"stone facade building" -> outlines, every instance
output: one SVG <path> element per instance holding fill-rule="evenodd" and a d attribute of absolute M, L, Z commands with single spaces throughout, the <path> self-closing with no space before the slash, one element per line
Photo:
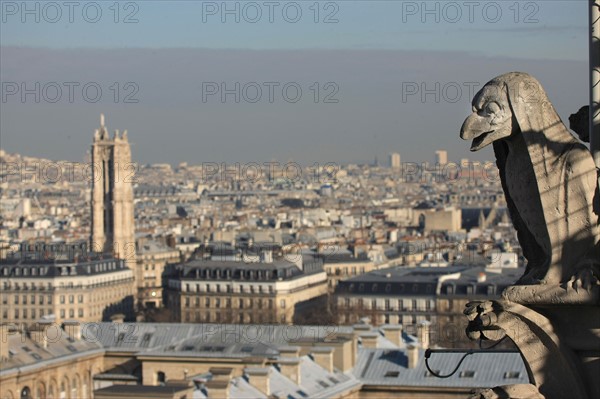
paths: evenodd
<path fill-rule="evenodd" d="M 378 270 L 339 282 L 335 295 L 338 323 L 343 324 L 357 323 L 362 317 L 368 317 L 374 325 L 383 325 L 389 323 L 397 323 L 415 331 L 417 326 L 424 322 L 431 323 L 432 341 L 445 347 L 460 346 L 469 342 L 463 334 L 467 321 L 463 314 L 465 304 L 474 299 L 494 299 L 500 296 L 501 291 L 515 281 L 523 270 L 516 268 L 495 269 L 469 266 L 449 266 L 447 267 L 398 267 Z"/>
<path fill-rule="evenodd" d="M 259 262 L 248 263 L 238 260 L 194 260 L 178 266 L 177 275 L 169 279 L 167 305 L 173 313 L 174 321 L 189 322 L 244 323 L 292 323 L 296 312 L 309 301 L 324 296 L 327 292 L 327 277 L 323 269 L 322 260 L 304 256 L 301 269 L 297 264 L 283 258 L 274 260 L 264 259 Z"/>
<path fill-rule="evenodd" d="M 180 251 L 158 242 L 145 239 L 138 239 L 137 244 L 137 258 L 136 273 L 137 297 L 138 303 L 146 308 L 159 308 L 163 306 L 163 291 L 166 284 L 163 280 L 166 265 L 178 263 L 180 260 Z"/>
<path fill-rule="evenodd" d="M 65 246 L 69 251 L 65 252 L 58 250 L 55 246 L 40 244 L 29 246 L 24 244 L 20 251 L 3 260 L 0 266 L 1 307 L 0 320 L 6 322 L 31 324 L 43 317 L 61 324 L 63 320 L 76 318 L 86 322 L 95 322 L 109 319 L 112 314 L 123 313 L 129 317 L 133 317 L 134 287 L 134 271 L 126 267 L 124 260 L 112 258 L 109 254 L 88 253 L 86 243 Z"/>
<path fill-rule="evenodd" d="M 66 398 L 93 398 L 93 376 L 102 371 L 105 352 L 100 344 L 91 340 L 81 339 L 81 325 L 77 322 L 66 322 L 61 329 L 56 323 L 39 324 L 27 329 L 19 328 L 15 325 L 7 324 L 0 326 L 1 351 L 0 358 L 0 395 L 1 399 Z"/>

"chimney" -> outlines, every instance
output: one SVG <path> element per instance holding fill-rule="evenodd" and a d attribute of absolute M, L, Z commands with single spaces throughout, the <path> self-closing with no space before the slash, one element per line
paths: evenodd
<path fill-rule="evenodd" d="M 67 320 L 63 322 L 63 327 L 64 331 L 68 333 L 69 337 L 74 340 L 80 340 L 81 338 L 81 323 L 75 320 Z"/>
<path fill-rule="evenodd" d="M 206 389 L 208 398 L 213 399 L 213 398 L 218 399 L 229 399 L 229 381 L 211 380 L 205 384 Z"/>
<path fill-rule="evenodd" d="M 273 263 L 273 253 L 272 249 L 264 249 L 261 254 L 261 261 L 264 263 L 270 264 Z"/>
<path fill-rule="evenodd" d="M 248 378 L 249 383 L 268 397 L 271 393 L 270 392 L 270 377 L 271 367 L 247 367 L 244 371 Z"/>
<path fill-rule="evenodd" d="M 208 394 L 208 398 L 229 399 L 229 386 L 233 373 L 233 368 L 225 367 L 213 367 L 208 370 L 212 374 L 212 379 L 205 384 Z"/>
<path fill-rule="evenodd" d="M 418 332 L 418 338 L 422 348 L 425 349 L 429 348 L 430 344 L 430 324 L 432 324 L 428 321 L 424 321 L 419 324 L 417 328 Z"/>
<path fill-rule="evenodd" d="M 362 342 L 362 344 L 363 348 L 376 349 L 378 344 L 378 340 L 379 334 L 377 333 L 367 333 L 360 335 Z"/>
<path fill-rule="evenodd" d="M 417 367 L 419 360 L 419 350 L 417 346 L 413 345 L 408 345 L 406 351 L 407 356 L 408 360 L 408 367 L 409 369 L 413 369 Z"/>
<path fill-rule="evenodd" d="M 383 330 L 385 338 L 391 342 L 398 347 L 400 347 L 403 345 L 402 332 L 402 326 L 400 325 L 391 325 L 383 328 Z"/>
<path fill-rule="evenodd" d="M 326 370 L 330 373 L 333 373 L 334 369 L 333 361 L 333 357 L 334 349 L 331 347 L 314 347 L 311 352 L 313 359 L 318 365 Z"/>
<path fill-rule="evenodd" d="M 299 385 L 301 384 L 300 366 L 300 358 L 293 358 L 283 357 L 278 360 L 279 369 L 282 375 L 291 380 L 296 384 Z"/>
<path fill-rule="evenodd" d="M 47 331 L 51 324 L 54 324 L 49 321 L 38 321 L 30 327 L 29 331 L 29 335 L 31 339 L 41 347 L 43 348 L 47 348 L 48 340 L 48 335 Z"/>
<path fill-rule="evenodd" d="M 9 358 L 9 336 L 11 333 L 9 330 L 9 324 L 0 325 L 0 362 L 6 362 Z"/>
<path fill-rule="evenodd" d="M 365 333 L 369 333 L 371 330 L 371 326 L 368 324 L 357 324 L 353 325 L 353 335 L 357 338 L 361 335 Z"/>
<path fill-rule="evenodd" d="M 212 381 L 225 381 L 229 382 L 231 380 L 233 373 L 233 368 L 227 367 L 212 367 L 208 370 L 212 375 Z"/>
<path fill-rule="evenodd" d="M 120 324 L 122 324 L 124 321 L 125 315 L 120 313 L 119 313 L 111 316 L 110 319 L 113 323 Z"/>
<path fill-rule="evenodd" d="M 300 353 L 300 347 L 296 346 L 283 346 L 278 348 L 279 353 L 281 357 L 288 358 L 298 358 Z"/>

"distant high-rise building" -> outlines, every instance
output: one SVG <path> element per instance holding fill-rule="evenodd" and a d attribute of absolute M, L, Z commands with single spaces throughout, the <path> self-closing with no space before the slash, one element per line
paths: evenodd
<path fill-rule="evenodd" d="M 390 167 L 395 170 L 399 170 L 401 165 L 401 158 L 399 153 L 392 153 L 389 155 L 389 159 Z"/>
<path fill-rule="evenodd" d="M 435 163 L 438 165 L 446 165 L 448 162 L 447 151 L 443 150 L 439 150 L 435 152 Z"/>
<path fill-rule="evenodd" d="M 104 122 L 104 115 L 101 115 L 100 128 L 95 131 L 92 147 L 92 154 L 93 176 L 91 209 L 92 217 L 91 246 L 94 250 L 104 252 L 113 252 L 117 258 L 125 259 L 128 266 L 133 269 L 136 261 L 136 253 L 134 231 L 134 217 L 132 180 L 135 168 L 131 161 L 131 152 L 126 130 L 120 137 L 117 129 L 111 139 Z"/>

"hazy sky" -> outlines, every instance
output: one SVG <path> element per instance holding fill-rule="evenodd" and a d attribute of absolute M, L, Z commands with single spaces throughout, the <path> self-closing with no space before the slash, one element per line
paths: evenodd
<path fill-rule="evenodd" d="M 564 120 L 588 100 L 587 1 L 452 1 L 220 2 L 181 1 L 95 2 L 75 2 L 71 9 L 62 2 L 0 2 L 0 79 L 3 83 L 0 116 L 1 147 L 8 151 L 56 159 L 81 160 L 87 151 L 101 112 L 105 112 L 109 129 L 128 129 L 135 160 L 143 162 L 259 162 L 271 160 L 309 162 L 342 162 L 384 159 L 390 151 L 398 151 L 406 161 L 432 161 L 435 149 L 447 148 L 452 161 L 469 155 L 469 144 L 457 138 L 461 123 L 469 113 L 472 94 L 494 76 L 514 69 L 529 72 L 540 80 Z M 493 158 L 489 148 L 475 158 Z"/>

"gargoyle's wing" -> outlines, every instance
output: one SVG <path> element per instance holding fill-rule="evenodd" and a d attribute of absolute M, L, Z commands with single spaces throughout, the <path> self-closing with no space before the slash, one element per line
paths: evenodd
<path fill-rule="evenodd" d="M 536 262 L 545 259 L 546 255 L 521 217 L 511 197 L 506 185 L 505 168 L 506 161 L 508 154 L 508 146 L 504 141 L 500 140 L 493 143 L 494 152 L 496 157 L 496 163 L 498 168 L 503 190 L 504 191 L 508 209 L 513 225 L 517 233 L 517 237 L 522 249 L 524 257 L 527 259 L 527 267 L 524 275 L 528 275 L 532 267 L 536 267 Z"/>

